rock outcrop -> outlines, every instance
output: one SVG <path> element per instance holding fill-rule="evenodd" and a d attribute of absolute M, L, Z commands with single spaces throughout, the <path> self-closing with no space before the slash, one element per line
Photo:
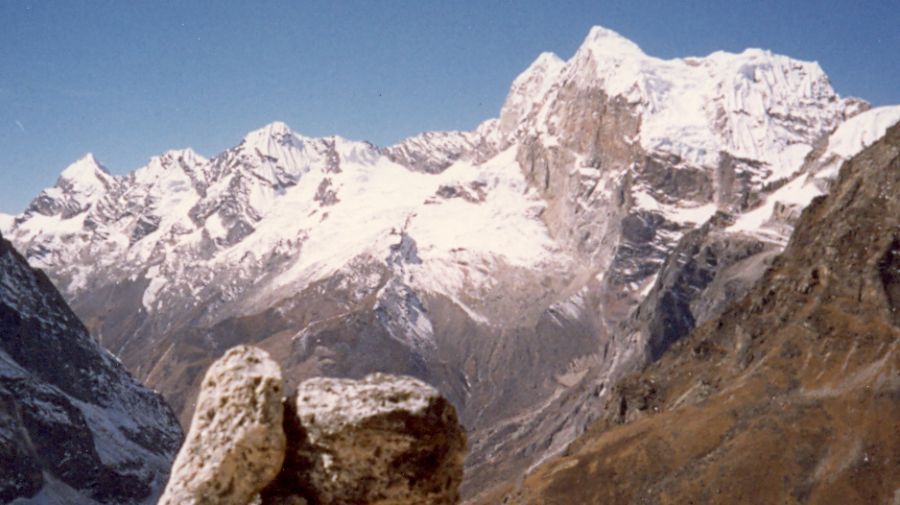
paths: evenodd
<path fill-rule="evenodd" d="M 245 505 L 253 503 L 269 505 L 344 504 L 441 505 L 458 503 L 467 438 L 462 427 L 458 424 L 454 407 L 432 387 L 416 379 L 376 373 L 360 380 L 318 378 L 305 381 L 289 399 L 284 400 L 281 369 L 264 351 L 247 345 L 233 348 L 211 366 L 206 375 L 188 437 L 178 456 L 160 505 Z"/>
<path fill-rule="evenodd" d="M 159 505 L 245 505 L 278 474 L 284 457 L 286 441 L 283 429 L 283 383 L 280 367 L 262 350 L 248 346 L 238 346 L 230 350 L 212 365 L 205 376 L 189 434 L 175 461 L 171 477 Z"/>
<path fill-rule="evenodd" d="M 124 366 L 94 340 L 45 275 L 34 269 L 0 235 L 0 503 L 31 504 L 139 504 L 153 502 L 162 489 L 182 434 L 175 416 L 159 395 L 142 386 L 125 370 Z"/>
<path fill-rule="evenodd" d="M 277 504 L 308 503 L 324 505 L 353 504 L 433 505 L 454 504 L 459 501 L 459 486 L 462 481 L 466 439 L 463 429 L 458 425 L 454 407 L 433 388 L 414 378 L 374 374 L 360 380 L 318 378 L 307 380 L 298 387 L 293 410 L 294 416 L 286 425 L 290 445 L 283 470 L 277 481 L 263 493 L 263 504 Z"/>
<path fill-rule="evenodd" d="M 638 307 L 620 329 L 618 333 L 642 344 L 638 347 L 644 352 L 643 363 L 650 363 L 660 358 L 669 346 L 686 336 L 699 324 L 715 317 L 731 303 L 746 294 L 781 250 L 777 245 L 752 236 L 728 232 L 726 228 L 734 222 L 727 214 L 719 213 L 702 226 L 686 234 L 676 245 L 662 266 L 653 287 Z"/>
<path fill-rule="evenodd" d="M 504 503 L 720 503 L 851 504 L 896 503 L 900 447 L 897 421 L 900 417 L 900 347 L 900 290 L 900 126 L 893 126 L 882 139 L 845 164 L 828 197 L 817 198 L 802 214 L 789 244 L 748 295 L 671 347 L 661 360 L 613 389 L 602 420 L 571 445 L 567 454 L 543 466 L 528 477 L 520 490 L 506 495 Z"/>

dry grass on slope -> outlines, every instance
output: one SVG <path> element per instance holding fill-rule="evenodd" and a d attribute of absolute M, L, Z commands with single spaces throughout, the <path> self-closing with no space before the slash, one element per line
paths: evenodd
<path fill-rule="evenodd" d="M 643 504 L 756 503 L 853 504 L 896 503 L 900 500 L 900 210 L 900 126 L 893 127 L 883 139 L 846 164 L 829 197 L 818 199 L 805 211 L 790 244 L 748 296 L 671 348 L 659 362 L 621 384 L 607 406 L 606 418 L 573 443 L 566 454 L 535 470 L 519 488 L 494 502 L 557 504 L 626 503 Z"/>

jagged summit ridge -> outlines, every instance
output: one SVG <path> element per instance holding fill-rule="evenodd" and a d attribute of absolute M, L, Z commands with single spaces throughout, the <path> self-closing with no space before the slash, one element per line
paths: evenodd
<path fill-rule="evenodd" d="M 783 175 L 802 161 L 821 131 L 828 131 L 861 109 L 857 99 L 841 99 L 831 87 L 827 77 L 817 63 L 800 61 L 752 48 L 738 54 L 719 51 L 705 57 L 693 57 L 665 60 L 646 55 L 637 45 L 610 30 L 595 26 L 572 58 L 563 65 L 547 65 L 548 57 L 543 55 L 516 80 L 541 81 L 538 93 L 530 95 L 531 105 L 523 105 L 515 83 L 505 113 L 513 117 L 528 116 L 519 111 L 530 108 L 535 119 L 525 130 L 551 137 L 555 136 L 553 111 L 548 109 L 570 82 L 581 88 L 599 87 L 610 97 L 620 97 L 633 106 L 642 119 L 637 141 L 647 150 L 674 155 L 692 163 L 713 168 L 720 160 L 720 151 L 726 151 L 732 156 L 764 161 L 772 173 Z M 544 68 L 552 69 L 542 76 Z"/>
<path fill-rule="evenodd" d="M 72 217 L 89 208 L 104 196 L 118 187 L 119 180 L 108 172 L 95 158 L 93 154 L 89 153 L 64 169 L 58 178 L 55 185 L 42 191 L 31 203 L 27 211 L 49 216 L 59 213 L 67 217 Z"/>
<path fill-rule="evenodd" d="M 139 185 L 149 187 L 164 186 L 168 183 L 162 180 L 168 178 L 188 178 L 192 185 L 198 184 L 204 186 L 208 182 L 200 169 L 207 164 L 208 160 L 191 149 L 185 149 L 169 150 L 159 155 L 152 157 L 146 165 L 137 169 L 126 176 L 119 178 L 129 185 Z M 164 190 L 165 186 L 157 189 Z"/>
<path fill-rule="evenodd" d="M 82 181 L 87 182 L 92 182 L 91 179 L 98 178 L 104 178 L 110 175 L 107 169 L 100 164 L 96 159 L 93 153 L 87 153 L 81 158 L 64 169 L 60 175 L 60 180 L 76 182 Z"/>
<path fill-rule="evenodd" d="M 638 57 L 645 57 L 645 54 L 637 44 L 611 29 L 600 26 L 593 26 L 589 32 L 584 41 L 577 52 L 589 52 L 598 57 L 602 57 L 618 59 L 628 59 Z"/>
<path fill-rule="evenodd" d="M 152 157 L 147 165 L 134 171 L 143 170 L 153 167 L 164 170 L 176 165 L 176 163 L 182 167 L 190 166 L 202 165 L 210 161 L 192 149 L 188 148 L 168 150 L 161 154 Z"/>

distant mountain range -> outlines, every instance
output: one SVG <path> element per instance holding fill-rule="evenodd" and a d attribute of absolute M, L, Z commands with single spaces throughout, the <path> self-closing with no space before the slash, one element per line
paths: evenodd
<path fill-rule="evenodd" d="M 162 393 L 186 424 L 205 368 L 233 344 L 253 342 L 280 360 L 289 384 L 316 375 L 360 377 L 375 371 L 413 375 L 431 383 L 456 404 L 470 435 L 466 496 L 487 491 L 562 450 L 602 414 L 616 382 L 662 356 L 670 346 L 745 294 L 786 244 L 801 211 L 814 197 L 827 193 L 842 163 L 879 139 L 900 117 L 900 106 L 873 108 L 860 99 L 838 97 L 820 66 L 757 49 L 670 60 L 654 58 L 617 33 L 596 26 L 569 60 L 544 52 L 513 83 L 500 115 L 470 132 L 428 132 L 386 148 L 338 137 L 308 138 L 277 121 L 247 135 L 238 145 L 208 160 L 188 149 L 166 152 L 130 174 L 114 177 L 90 154 L 64 170 L 55 186 L 42 191 L 20 215 L 0 217 L 0 229 L 33 264 L 45 270 L 96 338 L 142 380 Z"/>

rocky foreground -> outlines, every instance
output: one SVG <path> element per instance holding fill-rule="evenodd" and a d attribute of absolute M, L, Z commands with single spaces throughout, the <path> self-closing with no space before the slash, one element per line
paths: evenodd
<path fill-rule="evenodd" d="M 173 467 L 172 476 L 160 503 L 164 505 L 214 504 L 223 505 L 270 504 L 274 505 L 331 504 L 437 505 L 458 503 L 466 438 L 452 405 L 433 388 L 416 379 L 378 374 L 359 380 L 315 378 L 302 383 L 287 402 L 282 398 L 284 386 L 280 367 L 264 351 L 247 345 L 233 348 L 212 365 L 205 376 L 190 431 Z"/>

